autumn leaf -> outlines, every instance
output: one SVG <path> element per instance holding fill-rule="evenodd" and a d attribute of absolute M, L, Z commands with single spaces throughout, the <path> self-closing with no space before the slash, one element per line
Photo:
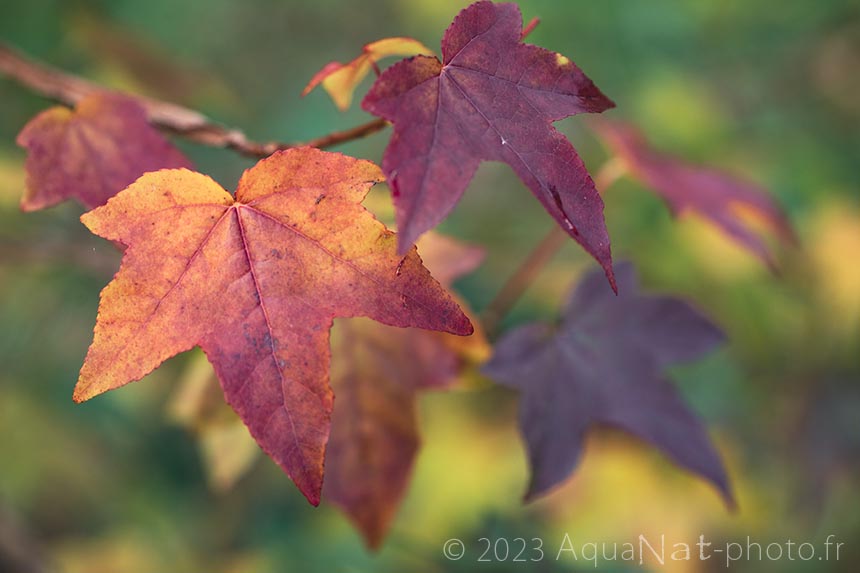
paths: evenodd
<path fill-rule="evenodd" d="M 360 55 L 346 64 L 334 61 L 327 64 L 314 75 L 302 92 L 303 98 L 317 86 L 321 84 L 340 110 L 344 111 L 350 107 L 355 90 L 371 70 L 375 68 L 379 61 L 388 57 L 397 56 L 409 56 L 420 55 L 433 56 L 433 51 L 414 39 L 406 37 L 394 37 L 379 40 L 365 45 Z"/>
<path fill-rule="evenodd" d="M 765 242 L 748 223 L 746 217 L 750 215 L 768 227 L 787 243 L 796 243 L 796 236 L 785 214 L 765 190 L 753 183 L 714 168 L 692 164 L 680 158 L 657 151 L 651 147 L 642 133 L 630 124 L 602 119 L 591 124 L 595 131 L 622 162 L 629 174 L 664 199 L 674 214 L 679 215 L 692 211 L 708 220 L 735 241 L 765 262 L 772 270 L 777 266 Z"/>
<path fill-rule="evenodd" d="M 485 373 L 500 383 L 520 391 L 520 424 L 529 452 L 532 475 L 526 498 L 532 500 L 566 479 L 578 463 L 585 435 L 597 423 L 623 429 L 660 449 L 676 463 L 715 484 L 730 505 L 733 501 L 726 473 L 701 421 L 693 414 L 663 372 L 667 367 L 697 358 L 722 342 L 725 337 L 710 321 L 682 300 L 640 294 L 632 265 L 626 264 L 615 267 L 620 293 L 615 297 L 595 272 L 587 276 L 573 294 L 557 330 L 543 324 L 526 325 L 509 332 L 497 343 L 494 356 L 485 367 Z"/>
<path fill-rule="evenodd" d="M 442 388 L 452 381 L 459 368 L 457 356 L 437 340 L 414 329 L 401 333 L 392 332 L 390 327 L 354 318 L 337 326 L 336 333 L 341 338 L 334 343 L 337 354 L 332 363 L 332 382 L 337 398 L 327 457 L 326 476 L 323 496 L 342 508 L 359 529 L 370 549 L 378 549 L 406 491 L 412 468 L 420 444 L 416 415 L 418 391 L 425 388 Z"/>
<path fill-rule="evenodd" d="M 210 178 L 187 170 L 167 170 L 147 174 L 99 208 L 82 216 L 82 221 L 93 233 L 128 246 L 119 272 L 102 293 L 95 333 L 73 396 L 79 402 L 143 377 L 167 358 L 199 345 L 213 364 L 228 403 L 236 410 L 264 451 L 285 470 L 312 504 L 319 502 L 333 397 L 328 384 L 329 332 L 334 317 L 365 316 L 392 326 L 412 326 L 466 335 L 472 332 L 471 322 L 423 266 L 415 249 L 400 257 L 396 252 L 396 237 L 359 205 L 370 187 L 382 178 L 379 168 L 369 162 L 307 147 L 275 153 L 243 174 L 234 198 Z"/>
<path fill-rule="evenodd" d="M 466 339 L 448 334 L 414 329 L 400 330 L 364 319 L 338 321 L 333 332 L 332 385 L 337 396 L 327 457 L 324 497 L 341 507 L 361 532 L 371 550 L 379 547 L 405 494 L 420 442 L 416 416 L 418 392 L 427 389 L 442 389 L 451 384 L 469 359 L 481 360 L 488 345 L 480 333 Z M 443 285 L 448 286 L 455 278 L 474 269 L 483 257 L 481 250 L 466 246 L 441 235 L 429 232 L 419 243 L 418 248 L 427 266 Z"/>
<path fill-rule="evenodd" d="M 467 365 L 485 361 L 490 347 L 480 330 L 468 337 L 415 329 L 399 329 L 361 318 L 336 320 L 332 330 L 331 384 L 336 397 L 326 458 L 326 475 L 322 496 L 337 505 L 351 518 L 371 548 L 378 548 L 406 491 L 419 444 L 416 410 L 417 396 L 423 390 L 448 388 Z M 189 365 L 169 403 L 170 417 L 196 434 L 211 487 L 220 492 L 230 489 L 251 467 L 259 450 L 240 421 L 224 402 L 217 388 L 217 379 L 202 356 Z M 472 271 L 483 260 L 483 250 L 460 243 L 448 237 L 431 232 L 423 236 L 417 246 L 425 265 L 445 287 L 458 277 Z"/>
<path fill-rule="evenodd" d="M 27 149 L 26 169 L 27 173 L 26 192 L 21 201 L 23 211 L 33 211 L 49 207 L 70 198 L 75 199 L 88 209 L 99 206 L 147 172 L 167 168 L 191 167 L 190 161 L 154 128 L 148 122 L 145 110 L 131 98 L 116 93 L 102 92 L 90 95 L 81 100 L 73 111 L 60 105 L 44 111 L 31 120 L 21 131 L 17 139 L 18 144 Z"/>
<path fill-rule="evenodd" d="M 517 5 L 478 2 L 461 11 L 442 39 L 443 60 L 418 55 L 389 67 L 377 80 L 361 104 L 365 110 L 394 123 L 394 132 L 381 164 L 393 190 L 401 251 L 405 251 L 421 234 L 441 222 L 455 206 L 482 160 L 507 162 L 559 224 L 601 263 L 611 281 L 612 270 L 609 238 L 603 216 L 603 204 L 584 165 L 570 142 L 550 124 L 554 121 L 579 113 L 603 111 L 614 106 L 572 61 L 562 55 L 521 42 L 522 18 Z"/>

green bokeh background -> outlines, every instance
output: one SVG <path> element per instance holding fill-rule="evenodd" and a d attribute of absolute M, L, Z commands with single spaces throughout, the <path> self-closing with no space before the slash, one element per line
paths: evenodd
<path fill-rule="evenodd" d="M 728 514 L 714 492 L 631 439 L 608 432 L 596 432 L 575 478 L 537 504 L 520 505 L 528 471 L 515 426 L 515 396 L 486 384 L 471 390 L 426 395 L 421 403 L 424 446 L 410 491 L 383 551 L 369 555 L 341 513 L 327 505 L 312 509 L 271 461 L 262 458 L 228 493 L 212 492 L 194 436 L 171 421 L 164 408 L 189 358 L 174 358 L 145 380 L 76 407 L 70 395 L 91 335 L 100 291 L 118 260 L 111 245 L 89 234 L 78 221 L 80 207 L 69 204 L 31 215 L 18 212 L 24 153 L 13 144 L 17 131 L 49 102 L 0 77 L 0 570 L 17 571 L 3 552 L 24 553 L 50 570 L 88 573 L 328 571 L 593 571 L 589 562 L 553 558 L 566 532 L 577 542 L 634 541 L 639 533 L 692 544 L 701 533 L 713 540 L 822 542 L 831 533 L 844 543 L 839 561 L 738 562 L 733 571 L 857 571 L 860 559 L 860 165 L 860 8 L 854 0 L 669 1 L 523 1 L 524 18 L 543 18 L 528 40 L 569 56 L 619 105 L 610 114 L 636 122 L 665 150 L 745 174 L 767 186 L 789 213 L 800 234 L 800 248 L 778 248 L 782 272 L 776 277 L 699 221 L 673 221 L 662 203 L 634 182 L 622 180 L 605 195 L 615 258 L 633 259 L 649 289 L 683 295 L 706 311 L 730 334 L 731 344 L 697 364 L 678 369 L 674 378 L 713 430 L 738 491 L 740 511 Z M 340 114 L 321 90 L 300 99 L 305 81 L 328 60 L 348 60 L 368 41 L 394 35 L 414 36 L 432 48 L 463 3 L 450 0 L 296 1 L 254 0 L 0 0 L 0 38 L 47 62 L 118 88 L 180 101 L 260 139 L 302 140 L 369 120 L 357 106 Z M 506 165 L 482 167 L 462 202 L 440 230 L 486 248 L 486 263 L 456 286 L 472 307 L 480 311 L 551 223 Z M 592 261 L 572 243 L 553 260 L 504 325 L 554 317 L 565 294 Z M 482 537 L 543 538 L 547 559 L 541 563 L 477 563 Z M 200 169 L 231 190 L 249 161 L 234 154 L 179 142 Z M 593 172 L 607 156 L 575 117 L 556 124 L 570 137 Z M 379 162 L 390 131 L 342 146 L 339 150 Z M 442 543 L 454 536 L 467 542 L 467 555 L 455 563 L 442 557 Z M 666 563 L 666 571 L 718 571 L 723 561 Z M 638 570 L 639 564 L 598 563 L 598 571 Z M 384 216 L 386 195 L 382 188 L 371 199 Z"/>

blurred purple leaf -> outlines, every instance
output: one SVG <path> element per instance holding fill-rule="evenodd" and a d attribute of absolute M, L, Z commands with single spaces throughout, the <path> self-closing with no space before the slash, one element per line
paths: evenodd
<path fill-rule="evenodd" d="M 690 211 L 696 212 L 714 224 L 727 235 L 763 261 L 774 271 L 776 264 L 765 242 L 745 221 L 741 213 L 742 208 L 752 213 L 787 243 L 796 243 L 796 236 L 784 212 L 766 191 L 758 185 L 731 174 L 714 168 L 692 164 L 680 158 L 654 150 L 641 132 L 630 124 L 602 119 L 590 124 L 610 149 L 624 164 L 630 175 L 664 199 L 675 216 Z"/>
<path fill-rule="evenodd" d="M 558 329 L 538 323 L 517 328 L 503 336 L 483 371 L 501 384 L 520 391 L 520 425 L 528 448 L 532 475 L 526 500 L 545 493 L 568 477 L 578 463 L 586 433 L 594 424 L 606 424 L 626 431 L 654 445 L 676 463 L 716 485 L 730 506 L 733 500 L 726 472 L 702 422 L 688 407 L 663 371 L 669 366 L 698 358 L 725 340 L 720 330 L 687 303 L 677 298 L 646 296 L 639 292 L 633 267 L 629 263 L 615 266 L 620 295 L 615 296 L 596 271 L 586 276 L 571 298 Z"/>

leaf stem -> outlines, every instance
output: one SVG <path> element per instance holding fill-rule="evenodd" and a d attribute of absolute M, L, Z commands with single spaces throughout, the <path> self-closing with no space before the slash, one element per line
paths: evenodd
<path fill-rule="evenodd" d="M 207 146 L 230 149 L 242 155 L 257 158 L 266 157 L 279 150 L 305 146 L 326 148 L 364 137 L 385 128 L 388 124 L 384 119 L 377 119 L 347 130 L 335 132 L 303 142 L 258 142 L 250 140 L 242 131 L 221 125 L 195 110 L 169 102 L 143 96 L 127 94 L 143 107 L 151 124 L 189 140 Z M 106 87 L 37 61 L 0 42 L 0 73 L 9 77 L 34 92 L 71 107 L 87 96 L 97 92 L 108 91 Z"/>
<path fill-rule="evenodd" d="M 505 282 L 497 294 L 481 314 L 481 322 L 488 337 L 494 337 L 497 333 L 499 325 L 535 280 L 541 271 L 567 241 L 569 237 L 566 231 L 556 224 L 551 229 L 526 257 Z M 604 192 L 615 182 L 625 174 L 626 169 L 619 159 L 614 157 L 606 161 L 601 167 L 594 178 L 595 186 L 600 193 Z"/>
<path fill-rule="evenodd" d="M 535 17 L 530 20 L 528 24 L 523 28 L 520 40 L 525 40 L 527 36 L 531 33 L 540 22 L 540 18 Z"/>

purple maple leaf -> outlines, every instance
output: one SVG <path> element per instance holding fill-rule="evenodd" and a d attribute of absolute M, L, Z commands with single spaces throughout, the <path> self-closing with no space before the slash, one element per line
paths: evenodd
<path fill-rule="evenodd" d="M 729 505 L 734 504 L 726 473 L 701 421 L 694 415 L 662 371 L 670 365 L 695 359 L 721 343 L 725 335 L 707 319 L 681 299 L 640 295 L 632 265 L 616 265 L 620 296 L 614 296 L 597 273 L 592 273 L 581 282 L 564 311 L 561 325 L 556 330 L 544 324 L 532 324 L 512 330 L 497 343 L 494 356 L 484 368 L 486 374 L 502 384 L 520 391 L 520 424 L 528 449 L 532 475 L 526 500 L 544 493 L 567 478 L 578 463 L 586 433 L 594 424 L 605 424 L 627 431 L 661 449 L 671 460 L 715 484 Z"/>
<path fill-rule="evenodd" d="M 603 203 L 581 159 L 567 138 L 552 127 L 551 122 L 583 112 L 602 112 L 614 105 L 571 60 L 557 53 L 521 42 L 522 16 L 516 4 L 474 3 L 457 16 L 442 38 L 442 63 L 434 57 L 416 56 L 389 67 L 377 80 L 361 104 L 364 109 L 394 123 L 394 132 L 381 163 L 394 194 L 400 251 L 405 252 L 421 234 L 439 224 L 455 206 L 482 160 L 500 161 L 509 164 L 557 222 L 601 264 L 612 282 L 610 243 L 603 216 Z"/>

